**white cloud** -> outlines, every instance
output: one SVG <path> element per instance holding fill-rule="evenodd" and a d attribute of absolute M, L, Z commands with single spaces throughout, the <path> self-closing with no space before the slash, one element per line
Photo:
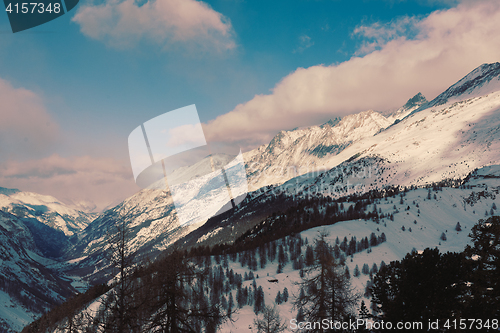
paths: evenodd
<path fill-rule="evenodd" d="M 399 22 L 374 25 L 358 30 L 366 35 L 379 38 L 371 52 L 363 56 L 356 56 L 345 62 L 328 66 L 321 65 L 298 69 L 281 80 L 269 95 L 257 95 L 248 102 L 240 104 L 233 110 L 209 122 L 205 127 L 208 141 L 238 141 L 248 145 L 265 143 L 279 130 L 311 124 L 333 117 L 371 109 L 382 110 L 399 107 L 409 98 L 420 91 L 428 98 L 433 98 L 470 71 L 483 63 L 500 61 L 500 1 L 467 1 L 454 8 L 434 12 L 426 17 Z M 409 39 L 400 31 L 411 31 L 412 35 Z"/>
<path fill-rule="evenodd" d="M 36 154 L 50 146 L 56 141 L 59 135 L 59 128 L 56 122 L 52 118 L 45 108 L 41 97 L 29 90 L 22 88 L 15 88 L 7 81 L 0 79 L 0 156 L 2 160 L 10 156 L 31 155 Z"/>
<path fill-rule="evenodd" d="M 197 147 L 206 143 L 202 127 L 200 123 L 196 124 L 187 124 L 176 127 L 169 130 L 169 135 L 170 139 L 165 143 L 169 147 L 175 147 L 187 145 L 189 147 Z"/>
<path fill-rule="evenodd" d="M 81 5 L 72 20 L 80 25 L 82 33 L 92 38 L 103 41 L 112 46 L 120 48 L 135 46 L 139 41 L 144 39 L 166 48 L 179 43 L 189 47 L 195 47 L 202 50 L 222 52 L 234 48 L 233 30 L 229 20 L 203 2 L 194 0 L 150 0 L 145 3 L 141 4 L 134 0 L 109 0 L 102 4 Z"/>

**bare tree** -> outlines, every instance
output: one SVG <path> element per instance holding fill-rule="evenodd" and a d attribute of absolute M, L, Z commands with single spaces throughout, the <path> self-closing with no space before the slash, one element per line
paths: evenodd
<path fill-rule="evenodd" d="M 171 333 L 200 332 L 204 327 L 206 332 L 215 332 L 218 326 L 224 321 L 229 319 L 234 310 L 228 310 L 221 305 L 220 299 L 210 298 L 205 293 L 207 285 L 207 270 L 188 260 L 182 252 L 175 251 L 154 266 L 155 273 L 151 282 L 152 292 L 150 299 L 152 316 L 147 328 L 147 332 L 167 332 Z"/>
<path fill-rule="evenodd" d="M 258 317 L 254 320 L 254 324 L 257 329 L 257 333 L 279 333 L 285 331 L 287 325 L 282 320 L 279 314 L 279 312 L 276 306 L 271 307 L 267 305 L 262 311 L 262 317 Z"/>
<path fill-rule="evenodd" d="M 334 257 L 332 248 L 326 240 L 328 233 L 321 231 L 315 241 L 314 253 L 315 252 L 314 264 L 306 269 L 304 276 L 299 284 L 301 292 L 294 302 L 294 306 L 297 307 L 308 321 L 320 322 L 324 319 L 341 320 L 345 318 L 349 315 L 359 296 L 354 293 L 349 280 L 344 273 L 345 269 Z"/>
<path fill-rule="evenodd" d="M 129 224 L 124 219 L 109 229 L 107 234 L 108 250 L 111 265 L 115 279 L 113 288 L 108 293 L 104 301 L 103 318 L 101 325 L 101 332 L 118 332 L 120 333 L 137 331 L 137 324 L 135 320 L 138 308 L 138 304 L 133 300 L 136 283 L 132 277 L 132 273 L 134 268 L 134 258 L 135 254 L 131 246 L 130 240 L 131 238 Z"/>

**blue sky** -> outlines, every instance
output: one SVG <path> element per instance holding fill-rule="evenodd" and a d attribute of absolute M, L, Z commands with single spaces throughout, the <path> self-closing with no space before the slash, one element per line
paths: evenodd
<path fill-rule="evenodd" d="M 0 15 L 0 78 L 10 102 L 0 106 L 4 124 L 0 129 L 0 186 L 43 192 L 63 198 L 96 202 L 101 206 L 136 190 L 128 160 L 127 137 L 132 130 L 142 123 L 165 112 L 195 103 L 202 122 L 208 125 L 209 139 L 235 141 L 248 148 L 267 142 L 278 130 L 322 122 L 334 117 L 372 108 L 378 110 L 395 108 L 420 91 L 432 98 L 481 63 L 495 61 L 496 45 L 481 50 L 466 41 L 478 40 L 471 32 L 495 31 L 493 26 L 481 27 L 483 16 L 497 14 L 497 6 L 491 1 L 472 1 L 400 0 L 304 0 L 274 1 L 250 0 L 155 0 L 167 5 L 161 7 L 153 1 L 114 0 L 94 1 L 82 0 L 74 10 L 52 22 L 12 35 L 6 14 Z M 96 188 L 86 184 L 84 195 L 75 189 L 89 177 L 103 181 L 95 181 L 100 196 L 93 194 Z M 385 76 L 392 57 L 404 58 L 407 63 L 395 64 L 395 73 Z M 315 90 L 333 97 L 338 90 L 340 95 L 319 105 Z M 290 98 L 291 108 L 281 102 L 295 88 L 302 100 Z M 365 93 L 372 86 L 386 84 L 390 96 L 376 91 Z M 191 6 L 187 12 L 176 13 L 178 1 Z M 117 8 L 123 8 L 140 18 L 121 17 Z M 453 55 L 459 46 L 477 55 Z M 427 73 L 430 83 L 419 77 L 412 80 L 413 73 Z M 367 96 L 367 105 L 355 101 L 356 94 Z M 442 42 L 446 33 L 450 34 L 450 46 Z M 488 10 L 477 8 L 479 3 L 490 6 Z M 245 124 L 243 128 L 234 127 L 232 122 Z M 466 32 L 462 27 L 465 23 L 471 25 Z M 400 81 L 398 73 L 408 78 Z M 114 184 L 104 189 L 104 183 Z M 382 80 L 378 85 L 377 74 Z M 437 78 L 429 77 L 434 72 Z"/>

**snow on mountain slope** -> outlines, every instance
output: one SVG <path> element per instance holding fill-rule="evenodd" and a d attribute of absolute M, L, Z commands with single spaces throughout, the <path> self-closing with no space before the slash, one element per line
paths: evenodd
<path fill-rule="evenodd" d="M 110 266 L 109 259 L 106 253 L 109 246 L 108 242 L 109 234 L 114 232 L 116 226 L 124 222 L 130 231 L 130 246 L 132 251 L 137 251 L 138 262 L 143 255 L 153 258 L 164 249 L 177 240 L 203 224 L 208 217 L 196 223 L 181 226 L 178 221 L 173 202 L 169 192 L 158 190 L 146 189 L 127 199 L 119 205 L 105 212 L 95 220 L 84 230 L 78 243 L 65 255 L 69 258 L 85 257 L 77 262 L 71 270 L 72 274 L 80 275 L 92 280 L 102 279 L 104 275 L 108 274 L 107 270 Z"/>
<path fill-rule="evenodd" d="M 367 111 L 319 126 L 280 132 L 270 143 L 244 155 L 250 190 L 269 184 L 283 183 L 276 192 L 292 190 L 291 195 L 301 193 L 305 195 L 321 193 L 338 197 L 357 191 L 364 191 L 389 185 L 403 186 L 424 184 L 449 178 L 463 178 L 474 169 L 500 162 L 500 112 L 500 92 L 420 110 L 412 113 L 395 124 L 377 112 Z M 77 264 L 77 270 L 84 275 L 96 277 L 107 265 L 105 255 L 106 233 L 116 224 L 124 220 L 132 229 L 132 246 L 142 254 L 157 253 L 204 223 L 211 216 L 201 217 L 196 213 L 210 206 L 206 192 L 192 192 L 193 188 L 184 184 L 178 184 L 190 200 L 183 202 L 197 218 L 196 223 L 185 227 L 179 226 L 170 194 L 159 190 L 144 190 L 104 213 L 86 228 L 75 247 L 67 254 L 68 258 L 87 257 Z M 496 69 L 484 65 L 467 77 L 478 84 L 469 86 L 463 79 L 460 86 L 479 87 L 478 77 L 495 82 Z M 405 115 L 424 103 L 425 99 L 421 94 L 417 94 L 402 108 L 391 116 L 398 117 Z M 196 165 L 176 171 L 179 179 L 202 172 L 201 166 Z M 210 183 L 210 178 L 197 177 L 197 181 Z M 483 83 L 480 89 L 490 89 L 490 85 Z M 327 172 L 309 172 L 316 169 Z M 219 208 L 225 203 L 217 202 Z"/>
<path fill-rule="evenodd" d="M 500 187 L 492 178 L 478 176 L 484 185 L 468 189 L 444 188 L 440 191 L 432 191 L 431 199 L 428 199 L 428 189 L 417 189 L 405 193 L 402 204 L 398 196 L 375 200 L 376 207 L 385 215 L 393 214 L 394 220 L 383 218 L 377 223 L 371 220 L 355 220 L 340 222 L 332 225 L 313 228 L 300 233 L 301 239 L 308 239 L 310 245 L 320 231 L 328 231 L 327 241 L 334 246 L 337 236 L 341 243 L 345 236 L 349 240 L 354 236 L 358 241 L 373 234 L 379 236 L 384 233 L 388 241 L 354 254 L 351 259 L 347 258 L 346 263 L 351 275 L 351 283 L 357 293 L 364 294 L 369 275 L 361 273 L 358 277 L 352 276 L 356 265 L 360 271 L 365 263 L 371 269 L 375 263 L 379 268 L 383 260 L 388 265 L 391 261 L 400 260 L 412 250 L 421 251 L 427 248 L 438 248 L 442 253 L 463 251 L 466 245 L 470 243 L 469 232 L 479 219 L 485 218 L 485 211 L 490 211 L 494 202 L 497 207 L 500 202 L 498 194 Z M 262 286 L 265 294 L 265 305 L 274 305 L 277 293 L 286 287 L 290 294 L 288 302 L 277 305 L 280 315 L 290 331 L 290 320 L 296 318 L 297 310 L 293 305 L 294 297 L 299 296 L 299 288 L 295 283 L 301 281 L 298 270 L 293 270 L 291 262 L 284 266 L 282 273 L 277 273 L 278 262 L 267 263 L 266 268 L 253 271 L 257 286 Z M 250 332 L 255 329 L 253 321 L 255 317 L 252 306 L 246 305 L 233 316 L 234 322 L 226 322 L 219 331 L 227 333 L 237 331 Z M 242 274 L 249 273 L 248 267 L 242 267 L 238 262 L 230 263 L 228 267 L 236 273 Z M 474 203 L 467 200 L 471 197 L 475 197 L 478 193 L 487 194 Z M 252 280 L 243 282 L 243 287 L 252 286 Z M 363 299 L 369 308 L 371 299 L 362 297 L 359 302 Z M 486 168 L 478 171 L 478 175 L 488 172 Z M 458 221 L 461 226 L 461 232 L 455 229 Z M 375 208 L 370 204 L 365 210 L 371 211 Z M 305 254 L 306 246 L 302 246 L 302 253 Z M 446 240 L 440 238 L 444 232 Z M 233 299 L 237 295 L 233 290 Z M 278 282 L 270 283 L 275 278 Z M 356 314 L 359 308 L 353 309 Z M 471 185 L 472 181 L 465 184 Z M 345 203 L 346 207 L 351 203 Z"/>
<path fill-rule="evenodd" d="M 282 186 L 287 188 L 295 184 L 297 190 L 307 190 L 315 192 L 329 192 L 333 195 L 345 195 L 345 192 L 333 193 L 332 189 L 348 185 L 351 189 L 357 185 L 357 191 L 364 191 L 389 185 L 403 186 L 427 184 L 449 178 L 462 178 L 475 169 L 500 162 L 500 91 L 488 95 L 426 109 L 410 115 L 401 121 L 375 136 L 356 142 L 333 158 L 332 164 L 337 166 L 317 178 L 318 174 L 313 173 L 291 180 Z"/>
<path fill-rule="evenodd" d="M 60 277 L 53 271 L 45 267 L 49 263 L 55 262 L 39 255 L 38 251 L 30 231 L 18 217 L 0 210 L 0 329 L 19 331 L 23 327 L 32 320 L 53 306 L 63 301 L 75 291 L 68 282 Z"/>
<path fill-rule="evenodd" d="M 201 225 L 227 203 L 227 198 L 221 192 L 226 188 L 210 185 L 215 180 L 208 172 L 207 158 L 189 167 L 179 168 L 167 176 L 169 185 L 177 199 L 175 208 L 169 191 L 146 189 L 129 198 L 119 205 L 103 213 L 88 226 L 82 233 L 78 243 L 66 254 L 67 258 L 87 257 L 76 265 L 75 269 L 90 278 L 101 278 L 100 272 L 107 269 L 107 260 L 101 251 L 107 247 L 106 235 L 113 226 L 124 219 L 131 229 L 131 243 L 134 250 L 154 255 Z M 381 129 L 391 124 L 386 118 L 374 111 L 367 111 L 356 115 L 347 116 L 341 120 L 331 121 L 321 126 L 280 133 L 265 149 L 264 156 L 257 150 L 250 153 L 259 169 L 256 173 L 247 175 L 249 180 L 254 180 L 253 186 L 260 186 L 260 181 L 267 183 L 271 180 L 261 177 L 267 175 L 278 176 L 270 182 L 285 181 L 294 175 L 279 173 L 287 166 L 311 167 L 307 163 L 317 164 L 322 163 L 331 155 L 343 149 L 349 144 L 367 135 L 372 135 Z M 216 167 L 227 163 L 234 157 L 220 154 L 212 157 Z M 190 221 L 187 226 L 181 226 L 177 220 L 178 214 Z M 246 159 L 247 167 L 252 162 Z M 262 173 L 262 163 L 266 163 Z"/>
<path fill-rule="evenodd" d="M 340 153 L 350 145 L 364 138 L 372 136 L 380 130 L 393 123 L 377 112 L 370 110 L 356 114 L 347 116 L 337 122 L 327 123 L 323 125 L 289 131 L 282 131 L 268 144 L 244 154 L 247 169 L 250 191 L 271 184 L 279 184 L 291 178 L 308 172 L 314 169 L 330 165 L 332 157 Z"/>
<path fill-rule="evenodd" d="M 399 185 L 420 184 L 450 178 L 463 177 L 474 169 L 498 162 L 498 134 L 499 119 L 500 63 L 481 65 L 429 103 L 420 93 L 411 98 L 403 107 L 393 113 L 385 113 L 386 117 L 372 111 L 369 111 L 346 117 L 333 127 L 314 126 L 306 129 L 280 132 L 270 143 L 245 154 L 250 188 L 253 190 L 269 184 L 281 184 L 296 176 L 305 180 L 307 188 L 319 173 L 337 166 L 342 169 L 346 164 L 340 164 L 354 156 L 350 161 L 367 157 L 375 157 L 385 160 L 379 169 L 384 168 L 385 173 L 379 175 L 378 185 L 367 183 L 367 189 L 390 184 Z M 364 185 L 364 181 L 357 179 L 350 179 L 356 183 Z"/>
<path fill-rule="evenodd" d="M 179 169 L 167 176 L 170 191 L 152 188 L 160 184 L 160 188 L 165 186 L 164 180 L 160 180 L 148 189 L 144 189 L 98 217 L 82 232 L 77 243 L 66 253 L 66 257 L 70 259 L 86 257 L 74 266 L 71 274 L 78 274 L 83 275 L 88 279 L 101 279 L 108 274 L 109 258 L 106 254 L 108 247 L 109 235 L 117 231 L 116 226 L 124 223 L 129 230 L 130 250 L 136 253 L 138 263 L 142 256 L 154 257 L 173 243 L 205 223 L 210 218 L 225 208 L 229 209 L 231 205 L 227 188 L 220 170 L 213 172 L 205 167 L 210 166 L 210 156 L 190 167 Z M 241 155 L 235 158 L 231 156 L 218 154 L 211 157 L 215 167 L 224 166 L 227 178 L 231 185 L 231 192 L 236 203 L 241 199 L 246 184 L 244 175 L 243 162 Z M 182 183 L 171 185 L 171 175 L 174 180 L 184 179 Z"/>
<path fill-rule="evenodd" d="M 11 213 L 21 218 L 32 218 L 54 229 L 62 231 L 65 235 L 70 236 L 83 230 L 91 220 L 95 218 L 97 214 L 87 213 L 71 208 L 55 198 L 51 196 L 28 192 L 22 192 L 18 190 L 6 190 L 0 193 L 0 209 Z"/>
<path fill-rule="evenodd" d="M 372 233 L 379 237 L 385 236 L 386 241 L 347 257 L 346 264 L 350 272 L 352 285 L 362 296 L 370 275 L 363 273 L 354 277 L 355 266 L 361 270 L 365 263 L 371 269 L 375 263 L 379 268 L 383 260 L 387 264 L 394 260 L 401 260 L 408 252 L 437 247 L 441 252 L 454 251 L 461 252 L 470 240 L 468 235 L 472 227 L 479 219 L 496 213 L 500 203 L 498 178 L 500 166 L 491 166 L 475 171 L 460 188 L 438 188 L 431 190 L 423 188 L 415 189 L 385 198 L 375 199 L 363 209 L 367 211 L 379 211 L 379 218 L 374 220 L 350 220 L 306 230 L 296 235 L 274 241 L 278 246 L 283 245 L 286 257 L 290 258 L 290 249 L 296 246 L 284 245 L 292 238 L 297 239 L 299 235 L 303 240 L 308 239 L 301 247 L 301 256 L 305 256 L 307 244 L 311 246 L 318 232 L 324 230 L 330 233 L 326 240 L 333 246 L 338 238 L 341 243 L 345 236 L 348 241 L 354 236 L 358 241 L 366 237 L 370 239 Z M 282 268 L 282 272 L 278 273 L 278 259 L 269 259 L 262 269 L 259 264 L 256 269 L 249 269 L 248 264 L 241 264 L 237 258 L 241 258 L 245 255 L 240 251 L 234 259 L 229 256 L 213 257 L 210 266 L 213 272 L 230 272 L 243 276 L 252 274 L 255 278 L 255 286 L 263 288 L 265 305 L 274 305 L 277 293 L 287 288 L 289 296 L 287 301 L 277 305 L 280 315 L 290 331 L 290 320 L 296 317 L 297 309 L 293 307 L 293 301 L 299 293 L 299 288 L 296 282 L 300 282 L 299 269 L 294 269 L 291 258 Z M 234 314 L 231 319 L 218 328 L 216 332 L 255 332 L 254 322 L 255 316 L 251 300 Z M 235 308 L 237 291 L 228 281 L 227 273 L 223 273 L 224 277 L 223 285 L 228 285 L 229 291 L 224 291 L 223 296 L 227 302 L 230 292 Z M 250 277 L 242 282 L 242 287 L 254 291 L 254 280 Z M 355 205 L 355 201 L 343 202 L 343 211 Z M 100 302 L 98 298 L 91 305 L 94 314 Z M 261 263 L 260 255 L 261 251 L 254 251 L 256 262 Z M 325 207 L 318 207 L 320 212 L 326 213 Z M 369 298 L 363 298 L 369 307 Z M 456 230 L 458 221 L 461 230 Z M 359 309 L 355 308 L 354 313 Z"/>

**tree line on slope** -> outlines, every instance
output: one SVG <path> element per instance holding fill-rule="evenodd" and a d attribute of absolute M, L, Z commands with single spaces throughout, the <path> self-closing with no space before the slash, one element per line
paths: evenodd
<path fill-rule="evenodd" d="M 278 242 L 274 242 L 255 251 L 248 251 L 217 256 L 206 256 L 190 257 L 186 251 L 175 251 L 164 258 L 139 268 L 132 268 L 133 255 L 125 227 L 121 226 L 117 232 L 113 232 L 109 242 L 114 254 L 111 260 L 116 268 L 116 276 L 112 283 L 113 288 L 105 286 L 96 287 L 55 309 L 27 327 L 23 332 L 51 332 L 57 327 L 64 332 L 215 332 L 222 323 L 231 319 L 234 312 L 246 306 L 251 306 L 259 320 L 269 319 L 274 308 L 265 305 L 263 287 L 256 284 L 257 275 L 252 272 L 257 252 L 261 266 L 267 261 L 276 262 L 280 270 L 292 261 L 303 257 L 301 246 L 306 246 L 306 259 L 300 260 L 303 264 L 300 268 L 303 281 L 299 298 L 295 305 L 300 308 L 303 317 L 328 315 L 333 310 L 343 317 L 346 313 L 342 308 L 350 307 L 355 298 L 350 298 L 349 279 L 345 272 L 344 260 L 338 257 L 335 248 L 339 248 L 338 244 L 331 245 L 326 242 L 325 235 L 321 235 L 310 245 L 299 237 L 290 237 Z M 249 267 L 250 271 L 243 277 L 228 266 L 230 261 Z M 314 312 L 312 304 L 318 299 L 330 301 L 328 309 Z M 280 302 L 288 302 L 291 296 L 286 288 L 276 296 Z M 95 306 L 85 309 L 95 299 L 99 300 Z M 323 278 L 314 277 L 318 269 Z M 249 285 L 243 286 L 243 281 L 252 281 Z M 313 297 L 316 292 L 324 296 Z M 330 281 L 334 276 L 336 281 Z"/>

